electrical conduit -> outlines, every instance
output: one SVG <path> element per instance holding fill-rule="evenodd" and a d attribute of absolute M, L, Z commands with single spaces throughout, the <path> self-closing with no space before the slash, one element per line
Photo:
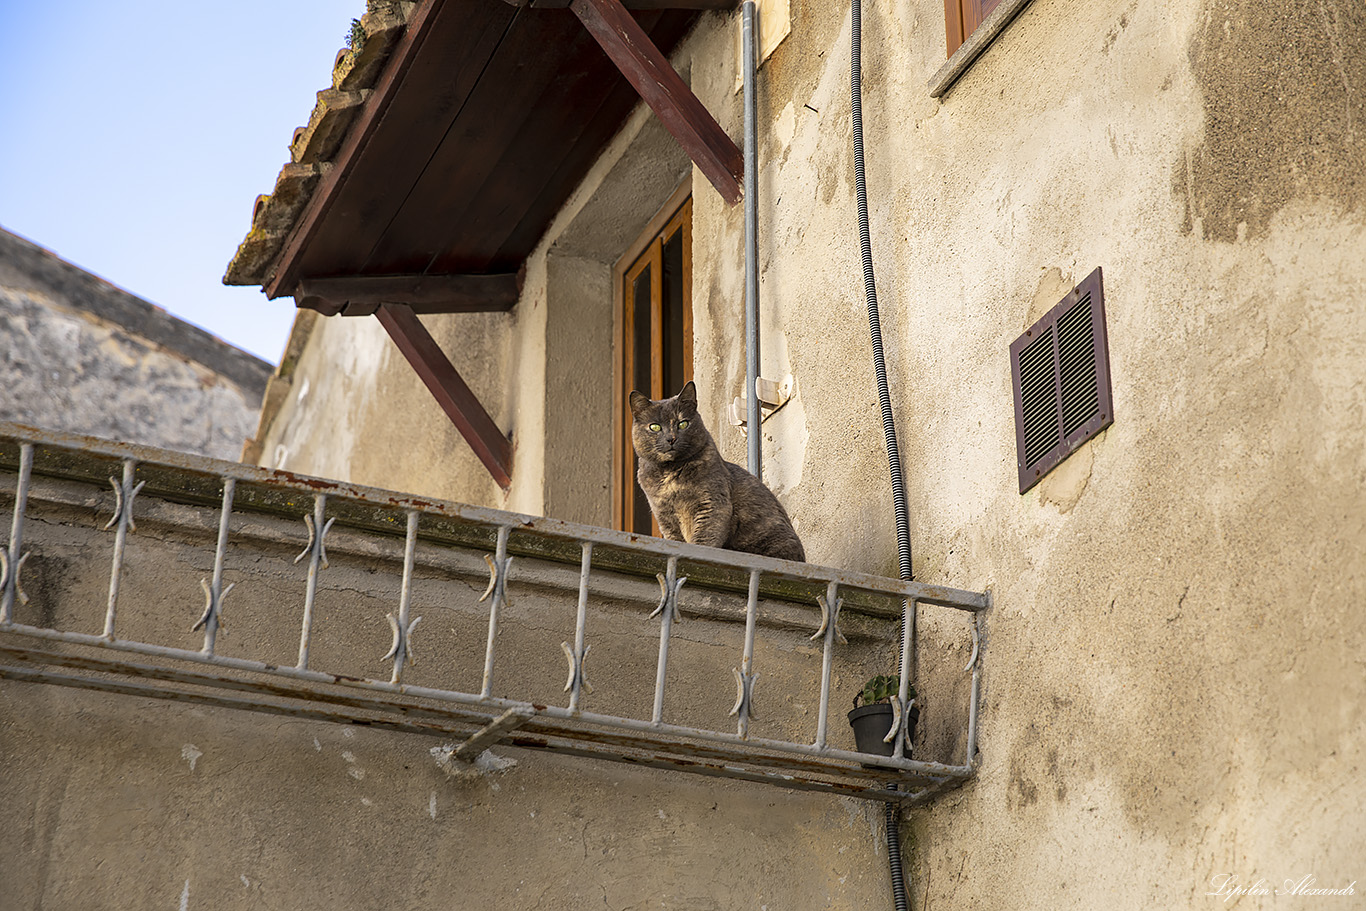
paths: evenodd
<path fill-rule="evenodd" d="M 874 365 L 893 495 L 898 548 L 900 579 L 908 581 L 912 578 L 912 568 L 908 511 L 885 364 L 873 267 L 864 165 L 861 96 L 861 0 L 852 0 L 851 51 L 851 97 L 856 197 L 865 294 Z M 902 866 L 896 804 L 888 801 L 885 805 L 885 825 L 894 902 L 897 911 L 910 911 Z M 913 639 L 915 616 L 913 602 L 903 605 L 900 697 L 903 705 L 907 703 L 912 665 L 907 650 Z"/>

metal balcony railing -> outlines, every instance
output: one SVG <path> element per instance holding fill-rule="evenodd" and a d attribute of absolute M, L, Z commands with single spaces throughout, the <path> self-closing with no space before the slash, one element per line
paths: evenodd
<path fill-rule="evenodd" d="M 438 501 L 181 454 L 0 423 L 0 509 L 13 507 L 11 530 L 0 567 L 0 678 L 415 732 L 453 739 L 456 759 L 471 760 L 493 743 L 843 795 L 903 802 L 921 802 L 972 777 L 981 661 L 979 626 L 988 595 L 668 541 L 549 519 Z M 965 757 L 961 763 L 878 756 L 832 745 L 828 722 L 833 679 L 861 682 L 894 652 L 902 613 L 915 603 L 939 606 L 962 618 L 972 649 Z M 756 688 L 760 663 L 772 681 L 766 697 Z M 554 679 L 547 668 L 559 653 L 565 662 Z M 415 602 L 431 617 L 422 629 Z M 902 675 L 909 673 L 909 649 L 903 649 Z"/>

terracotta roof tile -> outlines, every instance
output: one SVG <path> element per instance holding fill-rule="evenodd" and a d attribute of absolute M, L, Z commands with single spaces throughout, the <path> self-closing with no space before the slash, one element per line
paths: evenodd
<path fill-rule="evenodd" d="M 358 48 L 341 50 L 334 61 L 332 87 L 318 92 L 316 103 L 307 124 L 296 130 L 290 144 L 291 161 L 282 168 L 272 194 L 259 196 L 254 204 L 251 230 L 239 246 L 222 279 L 225 285 L 260 285 L 266 281 L 291 229 L 311 198 L 321 176 L 325 174 L 368 96 L 416 4 L 394 0 L 370 0 L 366 14 L 359 20 L 366 36 Z"/>

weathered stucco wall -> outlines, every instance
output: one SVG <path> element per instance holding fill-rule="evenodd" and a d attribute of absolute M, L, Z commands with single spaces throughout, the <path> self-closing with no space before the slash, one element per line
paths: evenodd
<path fill-rule="evenodd" d="M 1034 2 L 940 102 L 923 85 L 942 59 L 942 3 L 906 2 L 865 5 L 863 96 L 874 253 L 909 495 L 917 579 L 993 591 L 979 781 L 911 817 L 915 907 L 1210 907 L 1213 877 L 1229 874 L 1245 887 L 1315 876 L 1319 887 L 1344 887 L 1366 874 L 1363 765 L 1366 511 L 1366 186 L 1366 14 L 1358 3 Z M 793 32 L 765 68 L 760 86 L 764 375 L 797 374 L 799 399 L 765 423 L 768 475 L 786 498 L 815 561 L 894 573 L 896 552 L 859 271 L 849 135 L 849 11 L 844 4 L 794 4 Z M 1104 269 L 1116 423 L 1025 496 L 1018 494 L 1007 345 L 1097 265 Z M 712 427 L 742 384 L 740 216 L 695 179 L 697 370 Z M 694 85 L 734 136 L 739 132 L 726 34 L 700 35 L 691 48 Z M 1248 896 L 1245 906 L 1309 905 L 1315 898 Z M 743 440 L 723 431 L 723 449 L 742 462 Z M 922 650 L 941 649 L 931 625 Z"/>
<path fill-rule="evenodd" d="M 64 261 L 15 234 L 0 230 L 0 418 L 43 428 L 84 434 L 236 460 L 255 423 L 271 365 Z"/>

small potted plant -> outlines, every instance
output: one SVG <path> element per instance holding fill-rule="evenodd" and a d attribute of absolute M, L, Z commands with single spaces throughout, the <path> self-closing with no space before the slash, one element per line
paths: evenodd
<path fill-rule="evenodd" d="M 854 733 L 858 751 L 877 755 L 890 756 L 896 753 L 895 744 L 884 742 L 894 721 L 894 710 L 891 699 L 899 694 L 900 682 L 898 675 L 878 675 L 869 679 L 853 700 L 854 708 L 847 716 Z M 918 707 L 913 707 L 916 696 L 915 688 L 910 686 L 908 697 L 913 706 L 907 721 L 907 743 L 913 739 L 915 726 L 919 713 Z"/>

